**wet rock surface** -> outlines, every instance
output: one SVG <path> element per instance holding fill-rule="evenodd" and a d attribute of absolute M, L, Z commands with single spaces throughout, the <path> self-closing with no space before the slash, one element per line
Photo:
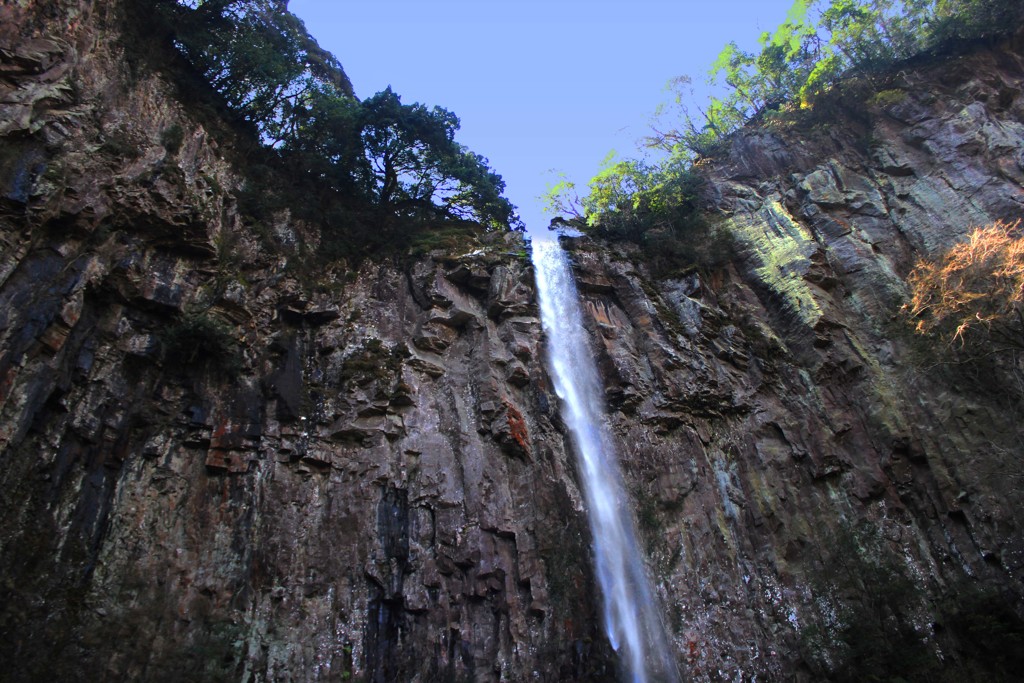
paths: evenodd
<path fill-rule="evenodd" d="M 996 50 L 901 74 L 886 105 L 870 104 L 815 131 L 742 133 L 727 158 L 705 167 L 711 218 L 733 235 L 737 257 L 729 267 L 652 282 L 636 252 L 624 246 L 569 240 L 615 427 L 635 498 L 638 520 L 686 676 L 699 680 L 799 680 L 866 675 L 864 659 L 843 665 L 847 644 L 860 627 L 860 602 L 889 596 L 870 618 L 905 623 L 908 648 L 877 640 L 874 649 L 896 653 L 886 667 L 905 666 L 911 650 L 958 666 L 984 636 L 953 633 L 953 618 L 940 605 L 981 591 L 1012 603 L 1019 625 L 1024 548 L 1019 474 L 1024 433 L 1015 362 L 958 371 L 947 348 L 922 349 L 897 313 L 907 291 L 904 278 L 916 261 L 949 247 L 975 227 L 1024 215 L 1020 156 L 1024 146 L 1024 61 L 1018 53 Z M 1012 675 L 1004 668 L 989 674 L 999 679 Z"/>
<path fill-rule="evenodd" d="M 9 680 L 494 681 L 616 680 L 601 624 L 577 479 L 548 380 L 530 266 L 502 238 L 461 253 L 309 272 L 294 244 L 318 237 L 283 211 L 268 225 L 256 224 L 239 204 L 241 176 L 228 139 L 210 134 L 160 77 L 125 71 L 115 3 L 62 0 L 0 7 L 0 654 Z M 653 281 L 629 249 L 581 241 L 573 247 L 579 284 L 638 523 L 684 676 L 694 680 L 818 680 L 838 666 L 813 633 L 840 633 L 845 606 L 865 592 L 840 581 L 845 569 L 892 563 L 916 585 L 904 611 L 914 613 L 914 637 L 932 654 L 956 663 L 969 649 L 939 604 L 964 586 L 998 590 L 1008 605 L 1021 605 L 1021 414 L 1004 375 L 974 376 L 915 359 L 913 341 L 894 316 L 913 259 L 946 248 L 973 226 L 1021 214 L 1024 201 L 1024 106 L 1021 56 L 1004 46 L 931 69 L 907 70 L 888 103 L 799 139 L 762 131 L 738 138 L 729 159 L 708 169 L 712 215 L 735 235 L 738 255 L 728 268 Z M 177 125 L 184 133 L 180 150 L 164 148 L 162 134 Z"/>

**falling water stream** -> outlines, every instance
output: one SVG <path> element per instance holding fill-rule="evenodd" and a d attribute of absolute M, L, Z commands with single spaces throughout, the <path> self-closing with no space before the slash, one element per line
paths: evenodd
<path fill-rule="evenodd" d="M 581 474 L 594 548 L 594 561 L 603 599 L 603 612 L 607 634 L 629 680 L 635 683 L 678 681 L 678 676 L 659 613 L 645 569 L 614 449 L 603 420 L 603 392 L 585 330 L 578 295 L 567 256 L 556 241 L 536 239 L 533 244 L 533 254 L 543 327 L 548 337 L 549 361 L 556 392 L 563 404 L 563 419 L 570 430 Z"/>

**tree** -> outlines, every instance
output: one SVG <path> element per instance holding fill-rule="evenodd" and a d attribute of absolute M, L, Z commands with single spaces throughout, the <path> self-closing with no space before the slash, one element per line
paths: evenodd
<path fill-rule="evenodd" d="M 548 211 L 570 217 L 570 223 L 589 233 L 605 238 L 626 240 L 640 243 L 646 231 L 663 223 L 670 212 L 669 205 L 673 199 L 669 190 L 672 181 L 658 166 L 631 159 L 617 159 L 612 151 L 603 160 L 601 169 L 588 183 L 588 194 L 581 198 L 574 183 L 564 178 L 548 190 L 546 197 Z"/>
<path fill-rule="evenodd" d="M 287 10 L 287 0 L 150 0 L 177 48 L 224 99 L 229 108 L 256 127 L 264 141 L 272 145 L 281 144 L 293 136 L 315 95 L 352 96 L 352 86 L 334 55 L 322 49 L 307 31 L 302 21 Z"/>
<path fill-rule="evenodd" d="M 908 277 L 912 298 L 903 310 L 916 322 L 915 327 L 920 334 L 935 333 L 950 342 L 962 346 L 979 344 L 1001 350 L 1015 349 L 1024 350 L 1024 238 L 1019 220 L 1013 223 L 999 221 L 988 227 L 975 229 L 969 234 L 966 242 L 956 245 L 934 261 L 919 261 Z"/>
<path fill-rule="evenodd" d="M 1000 36 L 1019 28 L 1024 20 L 1024 4 L 1016 0 L 935 0 L 935 14 L 929 24 L 929 31 L 935 44 L 953 41 Z"/>
<path fill-rule="evenodd" d="M 698 193 L 704 179 L 689 168 L 684 157 L 675 156 L 656 164 L 633 159 L 617 159 L 613 151 L 603 161 L 602 168 L 588 183 L 588 194 L 580 198 L 575 183 L 564 178 L 547 192 L 547 210 L 560 216 L 553 221 L 554 225 L 565 225 L 606 240 L 631 242 L 639 246 L 653 274 L 659 276 L 698 264 L 712 265 L 721 260 L 724 244 L 716 233 L 711 240 L 698 205 Z"/>
<path fill-rule="evenodd" d="M 419 103 L 407 105 L 389 88 L 363 101 L 356 123 L 364 154 L 356 169 L 357 179 L 366 194 L 384 213 L 413 216 L 439 211 L 443 216 L 475 220 L 488 228 L 520 226 L 513 206 L 501 196 L 505 186 L 501 177 L 488 168 L 486 159 L 471 152 L 453 140 L 461 122 L 452 112 L 440 107 L 429 108 Z"/>
<path fill-rule="evenodd" d="M 774 31 L 762 34 L 757 51 L 746 51 L 729 42 L 712 65 L 709 82 L 723 90 L 704 105 L 694 104 L 688 76 L 675 79 L 668 84 L 673 100 L 657 110 L 651 133 L 642 144 L 668 157 L 654 165 L 641 161 L 608 159 L 589 183 L 585 197 L 574 183 L 564 178 L 547 193 L 547 210 L 560 216 L 553 220 L 606 238 L 629 240 L 642 245 L 648 256 L 677 264 L 696 255 L 690 247 L 701 222 L 695 204 L 697 174 L 693 168 L 722 149 L 727 138 L 756 116 L 779 120 L 801 108 L 812 107 L 844 78 L 857 77 L 872 83 L 877 74 L 902 60 L 964 40 L 987 39 L 1012 33 L 1024 22 L 1024 3 L 1019 0 L 794 0 L 785 22 Z"/>
<path fill-rule="evenodd" d="M 334 220 L 340 215 L 365 217 L 367 206 L 372 207 L 372 221 L 389 229 L 396 225 L 391 216 L 417 220 L 402 227 L 406 232 L 423 225 L 422 219 L 475 221 L 485 229 L 522 227 L 512 205 L 502 195 L 504 183 L 483 158 L 454 141 L 460 121 L 450 110 L 418 104 L 403 105 L 391 88 L 359 102 L 336 57 L 320 48 L 299 18 L 287 11 L 287 0 L 147 0 L 168 39 L 239 117 L 253 126 L 263 144 L 270 149 L 266 161 L 287 168 L 292 187 L 263 192 L 264 200 L 255 204 L 280 206 L 280 202 L 264 201 L 268 195 L 302 195 L 306 205 L 295 209 L 307 217 L 330 217 L 332 225 L 345 222 L 355 231 L 355 222 Z"/>
<path fill-rule="evenodd" d="M 759 114 L 811 106 L 842 79 L 857 76 L 870 79 L 894 63 L 925 52 L 939 50 L 957 42 L 1007 35 L 1024 23 L 1024 4 L 1018 0 L 795 0 L 784 22 L 775 31 L 762 34 L 757 52 L 743 50 L 735 42 L 727 44 L 712 65 L 708 84 L 722 88 L 721 94 L 711 98 L 706 106 L 690 106 L 681 101 L 679 85 L 687 83 L 688 79 L 674 80 L 675 109 L 681 113 L 679 121 L 666 125 L 660 116 L 654 132 L 644 143 L 660 149 L 679 145 L 697 158 L 715 153 L 722 140 Z"/>

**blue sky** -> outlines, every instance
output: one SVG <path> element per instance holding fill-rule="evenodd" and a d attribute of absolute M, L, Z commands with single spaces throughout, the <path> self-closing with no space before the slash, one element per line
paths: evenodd
<path fill-rule="evenodd" d="M 543 232 L 549 220 L 539 198 L 560 172 L 582 185 L 596 172 L 602 159 L 613 149 L 623 156 L 636 156 L 636 141 L 646 133 L 653 111 L 667 96 L 663 86 L 672 78 L 685 74 L 701 85 L 711 63 L 727 42 L 734 39 L 742 47 L 755 48 L 759 35 L 783 22 L 792 0 L 291 0 L 288 8 L 304 20 L 311 34 L 341 61 L 360 99 L 392 86 L 405 103 L 420 102 L 444 107 L 459 115 L 462 125 L 456 139 L 486 158 L 507 184 L 506 193 L 532 232 Z"/>

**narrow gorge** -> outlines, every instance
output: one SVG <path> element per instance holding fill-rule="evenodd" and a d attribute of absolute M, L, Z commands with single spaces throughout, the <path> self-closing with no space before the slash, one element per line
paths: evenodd
<path fill-rule="evenodd" d="M 529 242 L 518 232 L 486 232 L 469 241 L 348 265 L 310 260 L 328 236 L 287 206 L 253 219 L 251 157 L 217 112 L 197 108 L 165 70 L 149 68 L 126 37 L 121 2 L 20 0 L 0 5 L 0 660 L 10 681 L 616 681 L 621 671 L 605 628 L 585 490 L 569 422 L 549 367 Z M 727 243 L 712 267 L 655 275 L 632 244 L 564 236 L 579 292 L 587 344 L 600 376 L 606 433 L 619 459 L 644 561 L 680 679 L 697 681 L 1012 680 L 1024 664 L 1024 414 L 1019 357 L 953 362 L 947 347 L 926 342 L 901 313 L 914 263 L 950 248 L 976 227 L 1024 217 L 1024 32 L 1009 40 L 981 42 L 957 55 L 902 64 L 883 93 L 837 96 L 832 113 L 800 128 L 750 125 L 731 138 L 726 152 L 701 164 L 701 211 Z"/>

